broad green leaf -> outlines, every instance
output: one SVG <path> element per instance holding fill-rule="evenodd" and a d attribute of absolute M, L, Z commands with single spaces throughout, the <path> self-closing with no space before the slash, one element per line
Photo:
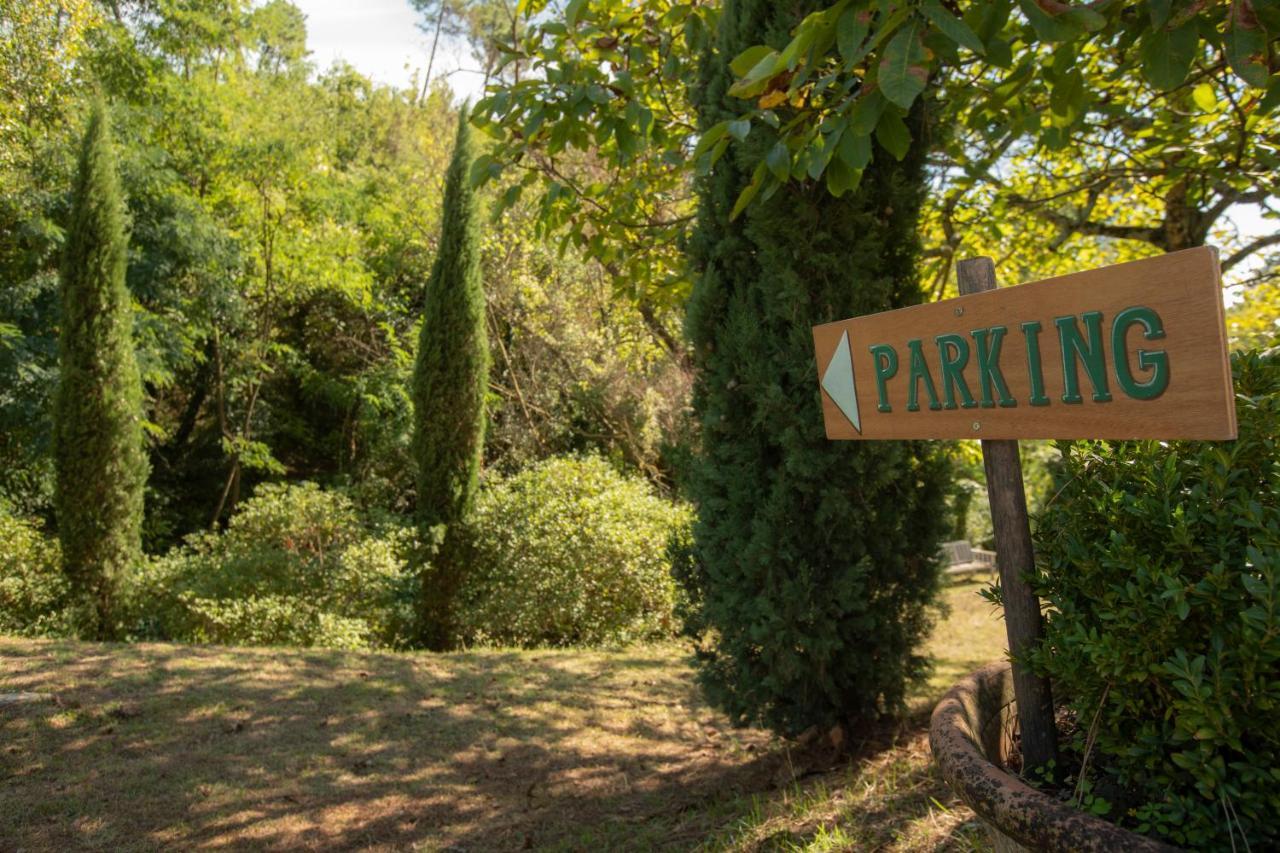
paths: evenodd
<path fill-rule="evenodd" d="M 1277 106 L 1280 106 L 1280 75 L 1277 75 L 1271 79 L 1266 93 L 1259 103 L 1255 111 L 1255 115 L 1262 116 L 1266 115 Z"/>
<path fill-rule="evenodd" d="M 1004 28 L 1012 12 L 1014 4 L 1008 0 L 1000 0 L 1000 2 L 984 3 L 970 3 L 963 14 L 965 22 L 983 41 L 989 48 L 991 40 L 997 36 Z"/>
<path fill-rule="evenodd" d="M 886 105 L 885 97 L 877 90 L 862 95 L 855 103 L 850 114 L 850 131 L 860 135 L 869 136 L 874 130 Z"/>
<path fill-rule="evenodd" d="M 576 28 L 581 12 L 586 5 L 587 0 L 571 0 L 565 10 L 565 21 L 569 29 Z"/>
<path fill-rule="evenodd" d="M 780 181 L 786 181 L 790 178 L 791 160 L 790 151 L 784 143 L 779 140 L 770 150 L 766 157 L 765 161 L 771 173 Z"/>
<path fill-rule="evenodd" d="M 625 122 L 618 122 L 614 128 L 614 137 L 624 164 L 639 151 L 641 146 L 641 139 Z"/>
<path fill-rule="evenodd" d="M 813 141 L 804 152 L 806 174 L 812 179 L 816 180 L 822 175 L 835 153 L 835 142 L 830 136 L 819 133 Z"/>
<path fill-rule="evenodd" d="M 1267 52 L 1266 35 L 1260 28 L 1243 26 L 1237 17 L 1226 33 L 1224 39 L 1225 52 L 1232 71 L 1249 85 L 1259 89 L 1268 87 L 1269 69 L 1267 62 Z"/>
<path fill-rule="evenodd" d="M 728 134 L 740 142 L 745 140 L 749 134 L 751 127 L 750 119 L 739 119 L 728 122 L 727 127 Z"/>
<path fill-rule="evenodd" d="M 870 14 L 868 10 L 857 8 L 851 5 L 841 15 L 837 24 L 837 46 L 847 68 L 852 68 L 865 57 L 866 51 L 863 47 L 870 29 L 869 22 Z"/>
<path fill-rule="evenodd" d="M 528 119 L 522 129 L 522 134 L 525 139 L 531 139 L 538 131 L 546 121 L 546 113 L 544 108 L 539 106 L 530 113 Z"/>
<path fill-rule="evenodd" d="M 730 64 L 730 68 L 736 76 L 743 77 L 759 64 L 763 58 L 773 55 L 775 51 L 767 45 L 755 45 L 741 52 Z"/>
<path fill-rule="evenodd" d="M 826 171 L 825 176 L 827 189 L 833 195 L 838 198 L 857 187 L 860 182 L 862 175 L 861 170 L 850 169 L 841 159 L 837 158 L 831 161 Z"/>
<path fill-rule="evenodd" d="M 1081 28 L 1066 19 L 1066 15 L 1051 16 L 1045 12 L 1035 0 L 1019 0 L 1019 8 L 1030 23 L 1041 41 L 1052 44 L 1072 40 L 1081 35 Z"/>
<path fill-rule="evenodd" d="M 626 119 L 633 129 L 640 137 L 648 136 L 653 123 L 653 112 L 636 100 L 629 100 L 625 113 Z"/>
<path fill-rule="evenodd" d="M 699 140 L 692 154 L 692 158 L 696 160 L 709 150 L 726 135 L 729 125 L 729 121 L 723 121 L 714 125 L 705 132 Z"/>
<path fill-rule="evenodd" d="M 880 89 L 889 101 L 903 108 L 909 108 L 924 89 L 928 78 L 928 71 L 924 64 L 925 52 L 920 40 L 921 25 L 918 20 L 912 19 L 897 32 L 886 47 L 879 68 L 878 80 Z"/>
<path fill-rule="evenodd" d="M 1085 95 L 1085 86 L 1083 76 L 1079 71 L 1073 71 L 1064 75 L 1056 82 L 1051 91 L 1050 106 L 1052 113 L 1064 120 L 1060 126 L 1068 126 L 1076 121 L 1082 115 Z"/>
<path fill-rule="evenodd" d="M 1171 90 L 1182 84 L 1189 70 L 1199 44 L 1198 29 L 1193 23 L 1171 31 L 1160 29 L 1147 33 L 1141 44 L 1142 71 L 1145 77 L 1155 88 L 1165 91 Z"/>
<path fill-rule="evenodd" d="M 1096 32 L 1106 27 L 1107 19 L 1103 15 L 1093 9 L 1081 6 L 1069 9 L 1062 13 L 1061 19 L 1074 25 L 1088 32 Z"/>
<path fill-rule="evenodd" d="M 784 69 L 781 56 L 770 49 L 767 55 L 763 56 L 745 75 L 731 86 L 728 91 L 729 95 L 745 99 L 755 97 L 765 90 L 769 81 Z"/>
<path fill-rule="evenodd" d="M 521 184 L 514 184 L 508 188 L 502 197 L 501 206 L 504 209 L 510 208 L 518 202 L 524 188 Z"/>
<path fill-rule="evenodd" d="M 765 163 L 761 162 L 755 169 L 752 179 L 740 194 L 733 207 L 730 214 L 730 221 L 735 220 L 751 202 L 759 192 L 765 178 Z"/>
<path fill-rule="evenodd" d="M 956 17 L 944 8 L 935 0 L 926 0 L 921 9 L 927 18 L 945 35 L 959 45 L 981 56 L 986 54 L 986 48 L 982 41 L 964 21 Z"/>
<path fill-rule="evenodd" d="M 882 115 L 876 127 L 875 134 L 877 141 L 896 159 L 900 161 L 905 157 L 909 150 L 911 142 L 911 135 L 900 115 L 895 110 L 886 110 Z"/>
<path fill-rule="evenodd" d="M 995 67 L 1008 69 L 1013 65 L 1013 56 L 1012 47 L 1008 41 L 996 36 L 987 43 L 986 57 L 988 62 Z"/>
<path fill-rule="evenodd" d="M 1169 20 L 1172 12 L 1172 4 L 1171 0 L 1149 0 L 1147 1 L 1149 15 L 1152 27 L 1156 29 L 1163 28 Z"/>
<path fill-rule="evenodd" d="M 473 187 L 480 187 L 502 170 L 492 155 L 484 154 L 476 158 L 472 163 L 469 176 L 470 182 Z"/>
<path fill-rule="evenodd" d="M 852 169 L 860 170 L 866 167 L 871 160 L 871 142 L 869 134 L 859 134 L 848 129 L 841 137 L 837 153 L 838 158 Z"/>
<path fill-rule="evenodd" d="M 700 177 L 708 175 L 716 163 L 727 149 L 730 143 L 730 139 L 726 137 L 721 139 L 713 145 L 708 153 L 695 159 L 695 174 Z"/>

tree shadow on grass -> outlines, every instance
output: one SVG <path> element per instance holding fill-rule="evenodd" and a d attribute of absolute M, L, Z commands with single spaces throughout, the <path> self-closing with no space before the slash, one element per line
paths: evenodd
<path fill-rule="evenodd" d="M 734 731 L 700 700 L 680 651 L 668 646 L 651 656 L 573 652 L 480 652 L 435 656 L 145 645 L 122 646 L 0 640 L 0 690 L 30 690 L 54 694 L 53 702 L 5 710 L 0 718 L 0 847 L 35 849 L 273 848 L 506 849 L 565 844 L 598 825 L 630 847 L 662 843 L 632 830 L 655 817 L 769 785 L 781 759 L 778 744 L 762 733 Z"/>
<path fill-rule="evenodd" d="M 595 850 L 600 849 L 790 849 L 837 825 L 882 842 L 947 811 L 930 806 L 949 796 L 919 755 L 920 721 L 914 723 L 915 753 L 880 799 L 828 797 L 808 814 L 790 815 L 777 804 L 816 784 L 834 792 L 860 789 L 895 762 L 905 734 L 890 727 L 853 738 L 853 756 L 830 772 L 830 756 L 789 749 L 762 731 L 734 729 L 702 701 L 683 650 L 675 645 L 623 653 L 571 651 L 483 651 L 444 655 L 44 642 L 0 638 L 0 691 L 48 692 L 54 701 L 0 709 L 0 849 L 56 850 L 247 849 Z M 928 847 L 952 830 L 934 826 Z"/>

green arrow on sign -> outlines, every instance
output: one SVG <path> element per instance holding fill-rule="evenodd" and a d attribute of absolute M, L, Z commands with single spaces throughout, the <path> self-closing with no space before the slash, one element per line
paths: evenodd
<path fill-rule="evenodd" d="M 848 335 L 847 330 L 842 336 L 834 354 L 831 359 L 822 378 L 821 385 L 858 432 L 861 433 L 860 417 Z"/>

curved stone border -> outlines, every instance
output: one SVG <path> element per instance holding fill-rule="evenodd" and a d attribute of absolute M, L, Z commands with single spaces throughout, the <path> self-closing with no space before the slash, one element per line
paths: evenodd
<path fill-rule="evenodd" d="M 1002 768 L 1009 743 L 1008 733 L 1015 708 L 1011 670 L 1007 662 L 996 662 L 979 669 L 956 684 L 933 710 L 930 727 L 930 749 L 948 785 L 992 829 L 998 850 L 1030 849 L 1065 853 L 1122 850 L 1128 853 L 1170 853 L 1179 849 L 1127 830 L 1072 807 L 1036 790 Z"/>

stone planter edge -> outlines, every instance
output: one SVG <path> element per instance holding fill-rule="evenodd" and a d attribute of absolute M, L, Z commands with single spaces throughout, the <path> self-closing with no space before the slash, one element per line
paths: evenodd
<path fill-rule="evenodd" d="M 1128 830 L 1076 809 L 1033 788 L 1003 768 L 1003 759 L 1009 744 L 1008 731 L 1015 703 L 1009 662 L 993 662 L 971 673 L 952 687 L 932 712 L 929 737 L 932 754 L 948 786 L 991 828 L 998 850 L 1026 849 L 1058 853 L 1123 850 L 1127 853 L 1171 853 L 1180 849 Z"/>

